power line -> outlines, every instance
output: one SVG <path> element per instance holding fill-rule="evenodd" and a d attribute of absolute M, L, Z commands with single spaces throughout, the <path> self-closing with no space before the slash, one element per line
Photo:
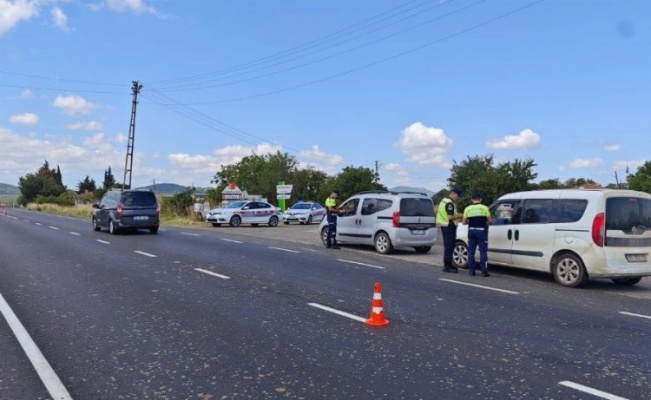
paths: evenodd
<path fill-rule="evenodd" d="M 123 84 L 111 83 L 105 83 L 93 81 L 88 81 L 75 79 L 52 77 L 48 76 L 20 73 L 0 70 L 0 74 L 19 76 L 38 79 L 59 81 L 64 82 L 79 83 L 92 85 L 103 86 L 123 87 Z"/>
<path fill-rule="evenodd" d="M 98 94 L 123 94 L 122 92 L 108 91 L 101 91 L 89 90 L 77 89 L 55 88 L 49 88 L 29 86 L 19 85 L 0 84 L 0 87 L 4 87 L 22 89 L 26 89 L 38 91 L 46 91 L 69 92 L 87 93 Z"/>
<path fill-rule="evenodd" d="M 251 95 L 228 99 L 200 102 L 186 103 L 182 105 L 205 105 L 236 102 L 274 95 L 305 87 L 324 82 L 354 73 L 416 52 L 451 39 L 475 30 L 508 17 L 512 15 L 525 10 L 546 1 L 547 0 L 538 0 L 523 6 L 519 7 L 510 11 L 464 29 L 402 52 L 386 57 L 380 59 L 370 63 L 322 78 L 305 82 L 292 86 L 266 92 L 263 92 Z"/>

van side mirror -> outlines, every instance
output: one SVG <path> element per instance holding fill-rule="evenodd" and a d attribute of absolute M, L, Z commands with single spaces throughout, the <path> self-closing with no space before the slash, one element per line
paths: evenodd
<path fill-rule="evenodd" d="M 93 205 L 92 203 L 92 208 L 95 209 L 100 209 L 100 207 L 98 203 L 94 203 Z"/>

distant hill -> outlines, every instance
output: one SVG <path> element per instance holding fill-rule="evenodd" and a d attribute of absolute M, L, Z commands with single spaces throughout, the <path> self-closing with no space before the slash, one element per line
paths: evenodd
<path fill-rule="evenodd" d="M 137 189 L 154 191 L 155 193 L 163 195 L 172 195 L 180 193 L 187 190 L 188 187 L 170 183 L 160 183 L 162 184 L 151 185 L 137 188 Z"/>
<path fill-rule="evenodd" d="M 403 192 L 413 192 L 424 193 L 431 197 L 436 193 L 432 191 L 421 187 L 398 186 L 397 186 L 396 187 L 390 188 L 389 189 L 390 191 Z"/>
<path fill-rule="evenodd" d="M 0 184 L 0 195 L 20 195 L 20 190 L 17 186 L 1 183 Z"/>

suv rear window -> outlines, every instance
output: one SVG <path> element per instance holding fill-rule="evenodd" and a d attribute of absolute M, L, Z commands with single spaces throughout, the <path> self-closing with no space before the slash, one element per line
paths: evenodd
<path fill-rule="evenodd" d="M 122 201 L 121 201 L 124 206 L 142 206 L 140 207 L 156 206 L 157 201 L 155 195 L 151 192 L 144 191 L 140 192 L 126 192 L 122 193 Z"/>
<path fill-rule="evenodd" d="M 627 233 L 635 233 L 646 230 L 651 230 L 651 200 L 634 197 L 613 197 L 606 200 L 606 219 L 605 226 L 606 230 L 618 230 Z"/>
<path fill-rule="evenodd" d="M 400 202 L 400 215 L 403 216 L 434 217 L 434 208 L 433 203 L 431 199 L 419 198 L 403 198 Z"/>

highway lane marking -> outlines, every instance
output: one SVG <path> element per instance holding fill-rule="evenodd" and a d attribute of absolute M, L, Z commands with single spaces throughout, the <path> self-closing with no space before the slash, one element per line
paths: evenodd
<path fill-rule="evenodd" d="M 593 395 L 599 397 L 603 399 L 612 400 L 628 400 L 628 399 L 595 389 L 590 387 L 579 384 L 569 381 L 563 381 L 558 384 L 564 386 L 565 386 L 579 391 Z"/>
<path fill-rule="evenodd" d="M 227 280 L 232 278 L 227 276 L 219 274 L 206 270 L 198 268 L 195 268 L 195 272 L 196 271 L 213 276 L 223 279 Z"/>
<path fill-rule="evenodd" d="M 618 313 L 625 315 L 631 316 L 648 319 L 651 319 L 651 316 L 641 314 L 637 314 L 628 312 L 621 311 Z"/>
<path fill-rule="evenodd" d="M 223 241 L 235 243 L 242 243 L 244 242 L 236 240 L 230 239 L 226 239 L 222 238 L 221 240 Z"/>
<path fill-rule="evenodd" d="M 79 236 L 82 234 L 75 232 L 70 232 L 71 235 Z"/>
<path fill-rule="evenodd" d="M 53 226 L 49 226 L 49 228 L 54 230 L 58 230 L 60 228 Z"/>
<path fill-rule="evenodd" d="M 194 233 L 181 232 L 182 235 L 191 236 L 197 237 L 201 235 Z"/>
<path fill-rule="evenodd" d="M 270 246 L 269 248 L 272 249 L 293 253 L 300 253 L 300 251 L 294 250 L 283 248 Z"/>
<path fill-rule="evenodd" d="M 358 262 L 350 260 L 342 259 L 338 259 L 336 260 L 344 263 L 348 263 L 357 265 L 369 267 L 379 269 L 386 269 L 385 267 L 381 266 L 380 266 Z"/>
<path fill-rule="evenodd" d="M 96 239 L 97 242 L 104 244 L 110 244 L 110 242 L 99 239 Z"/>
<path fill-rule="evenodd" d="M 134 251 L 135 253 L 143 255 L 149 257 L 154 258 L 158 256 L 152 254 L 140 251 Z"/>
<path fill-rule="evenodd" d="M 439 280 L 462 285 L 465 285 L 478 288 L 489 290 L 491 290 L 504 293 L 517 295 L 521 293 L 518 292 L 501 289 L 475 284 L 464 282 L 458 281 L 442 278 L 439 279 Z"/>
<path fill-rule="evenodd" d="M 329 307 L 316 303 L 308 303 L 308 305 L 325 311 L 333 313 L 337 315 L 338 315 L 361 322 L 366 322 L 366 319 L 346 312 L 342 311 Z"/>
<path fill-rule="evenodd" d="M 42 223 L 37 222 L 34 224 L 41 226 L 42 226 Z"/>
<path fill-rule="evenodd" d="M 2 294 L 0 294 L 0 310 L 21 346 L 46 388 L 51 397 L 58 400 L 72 400 L 71 396 L 49 363 L 8 304 Z"/>

